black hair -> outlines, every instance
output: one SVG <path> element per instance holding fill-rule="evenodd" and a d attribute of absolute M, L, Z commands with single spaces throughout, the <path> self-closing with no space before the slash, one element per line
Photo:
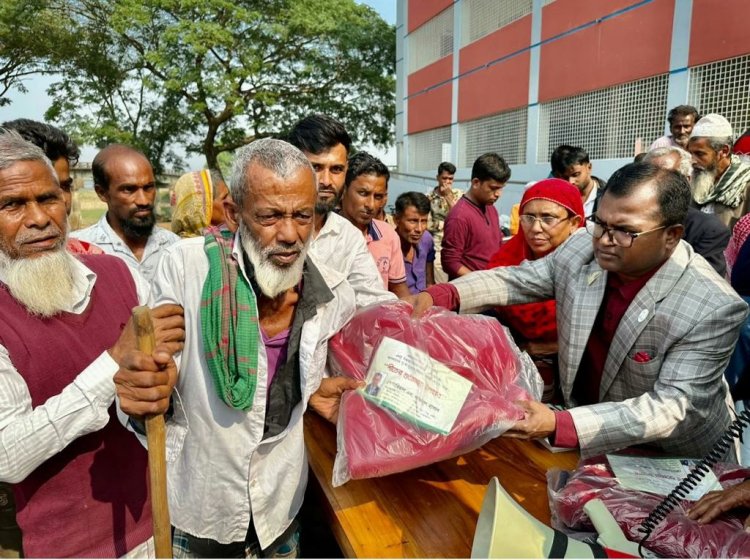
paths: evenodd
<path fill-rule="evenodd" d="M 430 202 L 427 196 L 418 192 L 413 191 L 404 193 L 398 196 L 395 203 L 395 215 L 399 216 L 403 214 L 408 207 L 414 207 L 420 215 L 424 215 L 429 214 L 431 209 Z"/>
<path fill-rule="evenodd" d="M 679 117 L 693 116 L 695 124 L 699 119 L 700 121 L 700 116 L 697 109 L 695 107 L 688 105 L 678 105 L 670 110 L 667 117 L 668 121 L 671 125 L 676 118 Z"/>
<path fill-rule="evenodd" d="M 380 177 L 385 177 L 386 181 L 386 188 L 390 177 L 390 173 L 386 165 L 379 159 L 364 151 L 360 151 L 348 159 L 348 165 L 345 180 L 345 186 L 348 187 L 354 179 L 362 175 L 374 175 Z"/>
<path fill-rule="evenodd" d="M 456 166 L 449 162 L 445 161 L 440 163 L 437 169 L 437 174 L 440 175 L 444 172 L 446 172 L 452 175 L 456 173 Z"/>
<path fill-rule="evenodd" d="M 553 152 L 550 159 L 551 169 L 555 175 L 562 175 L 570 167 L 576 165 L 584 165 L 590 163 L 590 159 L 588 154 L 583 148 L 566 145 L 559 145 Z"/>
<path fill-rule="evenodd" d="M 48 159 L 53 162 L 64 157 L 72 165 L 76 164 L 80 156 L 79 148 L 69 135 L 57 127 L 44 123 L 28 119 L 16 119 L 2 124 L 2 128 L 16 131 L 27 141 L 37 146 L 43 150 Z"/>
<path fill-rule="evenodd" d="M 317 155 L 327 151 L 339 144 L 344 146 L 348 155 L 351 145 L 351 138 L 343 125 L 335 119 L 323 114 L 313 114 L 298 121 L 293 127 L 288 136 L 287 141 L 302 151 Z"/>
<path fill-rule="evenodd" d="M 472 172 L 471 179 L 478 179 L 479 181 L 494 180 L 500 183 L 504 183 L 508 181 L 511 175 L 511 170 L 503 158 L 499 155 L 495 153 L 485 153 L 476 159 L 472 167 Z"/>
<path fill-rule="evenodd" d="M 226 183 L 222 173 L 218 168 L 212 168 L 208 170 L 211 180 L 213 188 L 213 199 L 216 200 L 219 194 L 219 189 L 215 188 L 218 183 Z"/>
<path fill-rule="evenodd" d="M 616 171 L 608 181 L 604 194 L 617 198 L 621 198 L 629 196 L 641 185 L 652 180 L 657 188 L 657 198 L 662 224 L 668 226 L 684 223 L 692 197 L 690 186 L 686 178 L 677 171 L 665 169 L 647 162 L 627 164 Z"/>

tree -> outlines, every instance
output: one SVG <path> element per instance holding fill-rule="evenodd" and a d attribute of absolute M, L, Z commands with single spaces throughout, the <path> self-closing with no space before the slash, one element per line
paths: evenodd
<path fill-rule="evenodd" d="M 156 145 L 148 152 L 164 157 L 170 141 L 186 141 L 188 151 L 205 154 L 207 166 L 216 167 L 220 153 L 231 152 L 256 138 L 285 133 L 297 119 L 313 112 L 324 112 L 342 120 L 356 140 L 384 147 L 392 143 L 395 114 L 395 29 L 383 21 L 371 8 L 346 0 L 65 0 L 79 39 L 79 55 L 72 58 L 63 80 L 52 92 L 55 101 L 48 115 L 64 121 L 81 135 L 98 142 L 130 136 L 140 144 Z"/>
<path fill-rule="evenodd" d="M 3 0 L 0 4 L 0 107 L 10 103 L 9 92 L 14 89 L 25 92 L 23 79 L 33 74 L 49 71 L 52 59 L 50 45 L 57 43 L 66 32 L 65 28 L 56 17 L 51 17 L 52 12 L 45 0 Z"/>

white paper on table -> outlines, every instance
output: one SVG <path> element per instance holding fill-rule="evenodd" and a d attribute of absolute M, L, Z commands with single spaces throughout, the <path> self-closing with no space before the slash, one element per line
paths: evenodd
<path fill-rule="evenodd" d="M 698 461 L 691 459 L 642 457 L 629 455 L 620 455 L 608 454 L 607 458 L 611 468 L 621 486 L 631 489 L 648 492 L 666 496 L 686 477 Z M 695 501 L 710 491 L 722 489 L 713 471 L 709 469 L 690 493 L 686 495 L 685 499 Z"/>
<path fill-rule="evenodd" d="M 392 338 L 384 336 L 371 361 L 366 380 L 367 386 L 358 390 L 370 401 L 401 416 L 420 427 L 445 435 L 449 434 L 473 384 L 424 352 Z"/>

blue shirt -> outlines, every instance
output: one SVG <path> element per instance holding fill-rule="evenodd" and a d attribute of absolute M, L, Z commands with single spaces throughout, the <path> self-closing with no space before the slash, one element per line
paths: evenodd
<path fill-rule="evenodd" d="M 432 235 L 427 231 L 425 231 L 419 242 L 414 248 L 414 254 L 412 262 L 408 262 L 404 260 L 406 275 L 407 286 L 411 294 L 416 294 L 426 289 L 426 267 L 427 263 L 432 263 L 435 259 L 435 249 Z"/>

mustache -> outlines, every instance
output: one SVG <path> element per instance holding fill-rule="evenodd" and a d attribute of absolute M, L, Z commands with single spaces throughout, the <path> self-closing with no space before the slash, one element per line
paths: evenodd
<path fill-rule="evenodd" d="M 60 228 L 53 224 L 49 224 L 44 230 L 19 232 L 15 240 L 17 244 L 31 243 L 55 236 L 61 236 L 62 232 Z"/>
<path fill-rule="evenodd" d="M 300 242 L 296 242 L 290 244 L 280 243 L 273 246 L 267 247 L 263 249 L 263 253 L 266 257 L 275 255 L 288 253 L 293 252 L 301 253 L 304 248 L 304 244 Z"/>

